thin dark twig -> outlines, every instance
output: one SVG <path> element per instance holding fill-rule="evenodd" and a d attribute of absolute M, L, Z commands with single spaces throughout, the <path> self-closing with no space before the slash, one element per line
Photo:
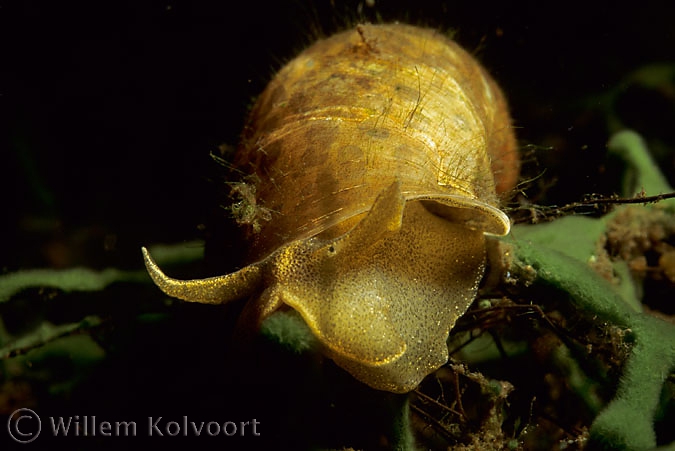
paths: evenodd
<path fill-rule="evenodd" d="M 466 413 L 463 407 L 462 400 L 462 395 L 459 384 L 459 377 L 457 372 L 454 372 L 454 382 L 456 394 L 456 398 L 457 406 L 459 410 L 461 413 L 462 418 L 466 418 Z"/>
<path fill-rule="evenodd" d="M 576 208 L 587 206 L 592 206 L 596 204 L 649 204 L 658 202 L 675 197 L 675 192 L 668 193 L 665 193 L 652 196 L 645 196 L 641 194 L 633 198 L 629 198 L 611 197 L 592 199 L 576 202 L 557 208 L 557 211 L 563 212 L 573 210 Z"/>
<path fill-rule="evenodd" d="M 530 205 L 513 208 L 512 211 L 521 210 L 533 211 L 538 214 L 556 218 L 562 216 L 567 213 L 579 213 L 588 212 L 589 208 L 593 210 L 601 210 L 601 206 L 635 204 L 644 204 L 642 205 L 653 204 L 668 199 L 675 198 L 675 192 L 670 192 L 651 196 L 646 196 L 641 193 L 632 198 L 628 198 L 615 196 L 603 197 L 592 197 L 589 199 L 571 203 L 560 207 L 556 206 L 546 206 Z"/>
<path fill-rule="evenodd" d="M 415 405 L 411 405 L 411 409 L 419 415 L 423 417 L 430 423 L 439 431 L 444 435 L 446 439 L 451 440 L 456 440 L 456 436 L 446 427 L 431 415 Z"/>
<path fill-rule="evenodd" d="M 465 416 L 463 413 L 459 412 L 427 395 L 419 390 L 415 390 L 415 394 L 424 400 L 429 402 L 444 410 L 446 410 L 458 416 Z"/>

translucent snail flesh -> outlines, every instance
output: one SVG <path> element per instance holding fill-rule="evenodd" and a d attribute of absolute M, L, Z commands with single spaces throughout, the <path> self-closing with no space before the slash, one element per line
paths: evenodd
<path fill-rule="evenodd" d="M 516 145 L 506 104 L 498 87 L 476 60 L 452 41 L 431 30 L 400 24 L 359 26 L 315 43 L 286 65 L 268 85 L 253 108 L 234 165 L 253 176 L 246 179 L 248 192 L 253 194 L 239 220 L 249 226 L 250 264 L 235 273 L 206 279 L 182 281 L 165 276 L 144 249 L 145 263 L 156 284 L 167 294 L 188 301 L 219 304 L 244 297 L 251 297 L 243 315 L 253 329 L 278 308 L 292 308 L 298 311 L 321 344 L 326 355 L 359 380 L 377 389 L 401 393 L 414 389 L 424 377 L 448 361 L 446 341 L 450 329 L 474 300 L 485 266 L 485 234 L 504 235 L 510 231 L 509 219 L 499 208 L 497 193 L 514 187 L 518 174 Z"/>

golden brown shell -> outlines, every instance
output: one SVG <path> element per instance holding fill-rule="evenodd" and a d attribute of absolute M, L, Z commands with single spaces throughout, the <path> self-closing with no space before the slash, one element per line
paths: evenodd
<path fill-rule="evenodd" d="M 257 218 L 258 233 L 253 236 L 252 260 L 263 257 L 283 243 L 316 235 L 369 210 L 378 194 L 396 179 L 400 180 L 405 200 L 427 199 L 436 203 L 435 212 L 474 229 L 500 235 L 508 232 L 509 220 L 498 208 L 496 187 L 502 192 L 514 186 L 518 171 L 516 144 L 502 93 L 482 67 L 457 44 L 434 31 L 401 24 L 363 25 L 317 42 L 294 59 L 279 72 L 260 96 L 253 110 L 235 163 L 246 173 L 255 173 L 256 206 L 270 219 Z"/>

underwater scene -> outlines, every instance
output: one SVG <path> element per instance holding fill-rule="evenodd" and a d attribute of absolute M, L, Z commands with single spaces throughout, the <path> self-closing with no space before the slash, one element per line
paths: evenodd
<path fill-rule="evenodd" d="M 167 0 L 160 2 L 83 3 L 27 2 L 2 8 L 7 55 L 2 100 L 7 108 L 1 182 L 4 210 L 0 240 L 0 442 L 3 449 L 111 449 L 175 445 L 201 449 L 386 450 L 649 450 L 675 447 L 675 87 L 675 6 L 645 1 L 626 9 L 607 2 L 551 5 L 433 1 L 293 1 L 268 4 Z"/>

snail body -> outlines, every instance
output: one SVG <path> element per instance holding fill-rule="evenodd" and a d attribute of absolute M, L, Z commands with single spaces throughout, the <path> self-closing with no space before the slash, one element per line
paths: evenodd
<path fill-rule="evenodd" d="M 415 389 L 421 379 L 448 361 L 446 341 L 450 329 L 474 300 L 485 266 L 485 234 L 506 235 L 511 227 L 508 217 L 499 209 L 498 193 L 514 187 L 518 174 L 516 144 L 503 94 L 482 67 L 454 42 L 433 31 L 406 25 L 363 25 L 315 43 L 282 68 L 257 100 L 245 129 L 234 165 L 250 175 L 237 190 L 249 193 L 239 205 L 239 221 L 249 228 L 249 265 L 232 274 L 201 280 L 180 281 L 165 276 L 144 249 L 147 268 L 157 285 L 169 295 L 193 302 L 222 303 L 250 296 L 244 315 L 254 329 L 277 308 L 293 308 L 299 312 L 322 346 L 326 355 L 361 381 L 377 389 L 401 393 Z"/>

